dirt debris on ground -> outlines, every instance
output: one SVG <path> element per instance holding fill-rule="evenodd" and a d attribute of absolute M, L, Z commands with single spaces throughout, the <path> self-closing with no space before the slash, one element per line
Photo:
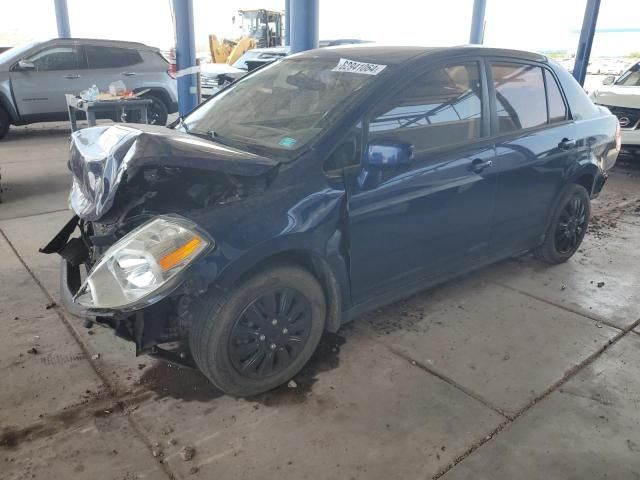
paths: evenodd
<path fill-rule="evenodd" d="M 317 381 L 319 374 L 339 367 L 339 357 L 340 349 L 346 342 L 346 337 L 333 333 L 325 332 L 314 354 L 304 367 L 290 382 L 265 393 L 246 398 L 245 400 L 269 407 L 304 403 L 312 393 L 312 387 Z M 349 328 L 342 328 L 340 333 L 347 332 Z"/>
<path fill-rule="evenodd" d="M 185 446 L 181 448 L 180 453 L 180 457 L 181 457 L 183 461 L 190 461 L 195 455 L 196 451 L 194 447 L 192 446 Z"/>

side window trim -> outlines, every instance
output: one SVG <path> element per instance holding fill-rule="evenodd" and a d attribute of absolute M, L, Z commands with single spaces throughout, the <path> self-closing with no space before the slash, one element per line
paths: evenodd
<path fill-rule="evenodd" d="M 485 143 L 491 137 L 490 120 L 490 103 L 488 79 L 486 74 L 485 61 L 484 56 L 476 55 L 463 56 L 453 59 L 448 59 L 435 62 L 426 66 L 422 66 L 411 69 L 410 78 L 405 81 L 400 83 L 392 90 L 388 92 L 371 107 L 362 117 L 363 126 L 362 145 L 362 154 L 364 154 L 367 145 L 369 141 L 369 123 L 372 118 L 380 108 L 397 94 L 417 76 L 424 75 L 432 71 L 439 69 L 473 63 L 477 64 L 479 74 L 481 83 L 481 132 L 479 137 L 461 142 L 454 145 L 438 146 L 424 150 L 424 153 L 435 152 L 445 149 L 466 148 L 472 145 Z"/>
<path fill-rule="evenodd" d="M 491 127 L 491 132 L 489 138 L 499 138 L 519 135 L 523 132 L 530 132 L 542 130 L 564 124 L 573 120 L 566 96 L 556 75 L 551 68 L 544 64 L 512 57 L 506 57 L 488 56 L 484 58 L 485 62 L 485 73 L 489 90 L 489 95 Z M 545 124 L 515 131 L 500 133 L 498 129 L 497 106 L 497 100 L 494 80 L 491 68 L 492 63 L 505 63 L 518 64 L 532 66 L 541 68 L 545 91 L 545 98 L 547 113 L 547 121 Z M 567 114 L 567 118 L 562 122 L 550 123 L 549 107 L 548 100 L 545 71 L 549 71 L 557 84 L 563 100 Z"/>

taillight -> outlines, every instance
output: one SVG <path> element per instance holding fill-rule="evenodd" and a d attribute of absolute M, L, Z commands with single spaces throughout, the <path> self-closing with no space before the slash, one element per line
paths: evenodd
<path fill-rule="evenodd" d="M 177 67 L 175 63 L 171 63 L 169 67 L 169 70 L 167 70 L 167 73 L 171 78 L 176 79 L 177 69 Z"/>
<path fill-rule="evenodd" d="M 621 149 L 622 142 L 621 127 L 619 121 L 616 121 L 616 131 L 615 135 L 616 149 L 619 152 Z"/>

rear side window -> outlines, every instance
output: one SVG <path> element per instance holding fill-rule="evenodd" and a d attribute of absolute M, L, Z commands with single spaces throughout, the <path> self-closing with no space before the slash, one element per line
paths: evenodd
<path fill-rule="evenodd" d="M 567 109 L 558 85 L 554 77 L 548 70 L 544 70 L 545 80 L 547 90 L 547 94 L 549 114 L 549 123 L 554 123 L 561 122 L 567 119 Z"/>
<path fill-rule="evenodd" d="M 89 45 L 85 47 L 88 66 L 89 69 L 114 68 L 124 67 L 136 64 L 141 63 L 142 59 L 138 51 L 126 48 Z"/>
<path fill-rule="evenodd" d="M 547 123 L 547 111 L 544 81 L 542 68 L 530 65 L 503 63 L 492 63 L 491 68 L 496 95 L 498 126 L 499 133 L 505 133 L 540 126 Z"/>
<path fill-rule="evenodd" d="M 370 120 L 368 128 L 370 140 L 376 139 L 394 140 L 412 144 L 417 151 L 460 143 L 479 138 L 481 134 L 482 114 L 481 85 L 479 67 L 476 62 L 467 63 L 439 68 L 418 76 L 400 92 L 395 96 Z"/>
<path fill-rule="evenodd" d="M 80 69 L 82 65 L 80 59 L 79 47 L 71 45 L 72 46 L 58 46 L 49 48 L 41 51 L 31 56 L 28 60 L 34 64 L 36 71 L 74 70 Z"/>

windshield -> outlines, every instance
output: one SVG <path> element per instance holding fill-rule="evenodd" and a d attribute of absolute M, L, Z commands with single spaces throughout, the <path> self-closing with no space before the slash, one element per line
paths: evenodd
<path fill-rule="evenodd" d="M 11 48 L 0 54 L 0 64 L 17 60 L 22 54 L 33 47 L 38 42 L 30 42 L 25 44 L 24 44 Z"/>
<path fill-rule="evenodd" d="M 616 85 L 625 86 L 640 86 L 640 62 L 634 65 L 628 70 L 617 80 Z"/>
<path fill-rule="evenodd" d="M 378 65 L 350 62 L 351 69 L 337 67 L 344 61 L 336 58 L 304 58 L 290 58 L 265 66 L 254 74 L 250 74 L 218 94 L 185 118 L 182 125 L 189 133 L 208 137 L 221 143 L 256 150 L 278 157 L 293 159 L 309 144 L 327 129 L 350 106 L 385 67 Z M 367 74 L 357 70 L 358 64 L 376 68 Z"/>

